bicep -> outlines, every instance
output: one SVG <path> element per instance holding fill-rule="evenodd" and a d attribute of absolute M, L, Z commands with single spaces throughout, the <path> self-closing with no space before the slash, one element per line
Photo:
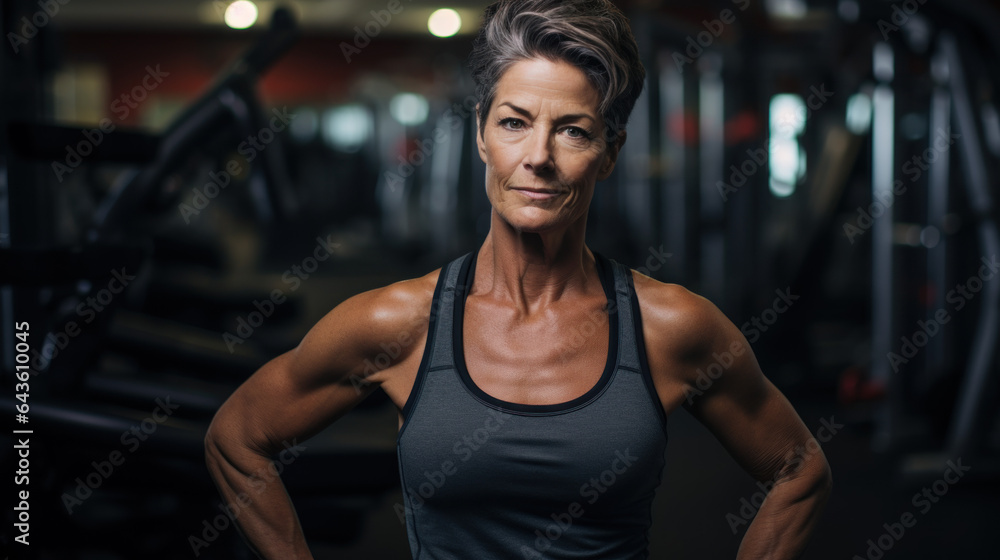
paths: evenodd
<path fill-rule="evenodd" d="M 217 445 L 246 450 L 261 455 L 271 455 L 297 440 L 304 440 L 314 435 L 348 411 L 372 392 L 378 385 L 363 378 L 364 346 L 346 325 L 351 325 L 356 305 L 345 302 L 313 327 L 297 347 L 269 361 L 244 382 L 227 400 L 218 411 L 209 430 L 209 435 Z"/>
<path fill-rule="evenodd" d="M 709 345 L 686 382 L 689 395 L 684 407 L 709 429 L 743 468 L 758 480 L 774 479 L 784 475 L 801 464 L 800 450 L 804 449 L 811 435 L 790 402 L 764 375 L 745 337 L 724 315 L 712 306 L 708 322 L 713 326 L 707 338 Z"/>

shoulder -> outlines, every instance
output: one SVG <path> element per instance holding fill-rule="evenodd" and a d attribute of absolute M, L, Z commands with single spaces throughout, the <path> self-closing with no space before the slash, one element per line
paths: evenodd
<path fill-rule="evenodd" d="M 333 321 L 322 320 L 320 324 L 327 323 L 326 327 L 336 329 L 347 327 L 365 338 L 380 339 L 401 329 L 428 324 L 434 292 L 441 268 L 420 277 L 399 281 L 392 284 L 355 295 L 338 305 L 328 316 L 337 319 Z"/>
<path fill-rule="evenodd" d="M 664 283 L 633 271 L 634 283 L 643 323 L 644 331 L 650 331 L 654 336 L 654 342 L 668 343 L 673 347 L 683 348 L 692 353 L 697 353 L 711 347 L 713 341 L 721 335 L 731 334 L 736 328 L 714 303 L 678 284 Z"/>
<path fill-rule="evenodd" d="M 441 268 L 422 276 L 405 280 L 359 294 L 346 302 L 351 308 L 364 311 L 365 317 L 358 317 L 369 327 L 377 330 L 395 327 L 422 319 L 426 321 L 429 317 L 432 300 Z"/>
<path fill-rule="evenodd" d="M 386 352 L 393 363 L 403 360 L 419 345 L 412 344 L 421 338 L 428 329 L 434 292 L 441 268 L 422 276 L 405 280 L 357 294 L 340 303 L 317 323 L 306 335 L 295 352 L 301 362 L 319 362 L 328 367 L 334 367 L 342 371 L 356 369 L 367 360 Z"/>
<path fill-rule="evenodd" d="M 711 301 L 677 284 L 663 283 L 637 272 L 633 272 L 636 296 L 638 300 L 647 355 L 653 375 L 673 375 L 674 381 L 690 385 L 700 375 L 699 371 L 715 360 L 730 363 L 728 356 L 739 362 L 741 357 L 752 355 L 745 337 L 729 318 Z"/>

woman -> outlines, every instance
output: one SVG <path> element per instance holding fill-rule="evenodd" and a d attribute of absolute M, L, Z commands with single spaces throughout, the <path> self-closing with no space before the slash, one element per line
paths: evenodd
<path fill-rule="evenodd" d="M 794 558 L 801 552 L 829 493 L 828 463 L 790 404 L 761 372 L 743 335 L 714 305 L 678 286 L 659 283 L 590 251 L 584 244 L 586 219 L 596 182 L 610 175 L 626 138 L 624 127 L 645 76 L 625 17 L 606 0 L 503 0 L 489 7 L 471 59 L 479 97 L 477 146 L 486 167 L 487 194 L 493 206 L 491 228 L 481 248 L 425 276 L 357 295 L 337 306 L 309 332 L 298 347 L 264 365 L 220 409 L 205 440 L 209 467 L 225 499 L 234 503 L 284 441 L 312 436 L 380 386 L 399 410 L 399 452 L 408 534 L 414 558 L 643 558 L 647 553 L 651 501 L 663 470 L 667 416 L 682 405 L 707 426 L 754 477 L 774 485 L 744 537 L 738 558 Z M 272 484 L 237 519 L 249 543 L 265 558 L 310 558 L 292 506 L 281 486 Z M 364 364 L 386 358 L 379 343 L 402 341 L 405 347 L 384 370 L 364 370 Z"/>

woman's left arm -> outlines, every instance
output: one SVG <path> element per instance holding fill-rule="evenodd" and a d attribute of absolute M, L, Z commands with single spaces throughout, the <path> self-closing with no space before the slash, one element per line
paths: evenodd
<path fill-rule="evenodd" d="M 830 468 L 822 450 L 785 396 L 764 376 L 747 340 L 736 326 L 711 302 L 678 286 L 652 286 L 653 280 L 636 281 L 640 302 L 644 291 L 652 296 L 648 305 L 643 305 L 644 333 L 651 370 L 658 388 L 668 412 L 680 404 L 707 427 L 744 469 L 770 490 L 743 538 L 737 560 L 790 560 L 798 557 L 805 547 L 831 491 L 832 480 Z"/>

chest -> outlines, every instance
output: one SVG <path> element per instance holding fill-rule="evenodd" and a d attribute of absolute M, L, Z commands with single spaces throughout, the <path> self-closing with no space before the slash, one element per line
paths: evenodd
<path fill-rule="evenodd" d="M 601 526 L 631 517 L 643 522 L 648 514 L 648 506 L 663 466 L 666 438 L 637 374 L 619 368 L 604 392 L 577 407 L 551 411 L 511 411 L 488 407 L 464 391 L 454 370 L 441 369 L 425 379 L 419 409 L 413 414 L 399 442 L 403 483 L 408 495 L 428 511 L 453 512 L 462 520 L 474 511 L 513 512 L 536 520 L 527 524 L 533 528 L 575 502 L 579 521 Z"/>
<path fill-rule="evenodd" d="M 535 405 L 562 403 L 583 395 L 598 382 L 607 365 L 611 332 L 606 298 L 594 298 L 567 305 L 557 305 L 543 313 L 527 318 L 508 310 L 470 296 L 465 306 L 461 340 L 465 366 L 473 382 L 487 394 L 504 401 Z"/>

